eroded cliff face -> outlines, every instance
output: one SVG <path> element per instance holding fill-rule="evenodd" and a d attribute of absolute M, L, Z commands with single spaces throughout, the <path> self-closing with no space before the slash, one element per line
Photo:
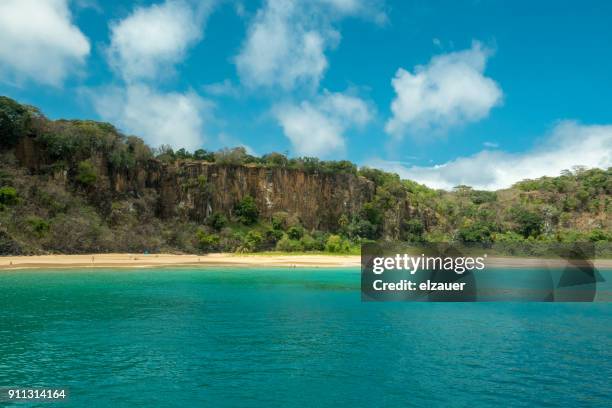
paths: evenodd
<path fill-rule="evenodd" d="M 249 194 L 254 198 L 260 211 L 260 216 L 265 219 L 270 219 L 275 212 L 284 211 L 299 218 L 304 226 L 309 229 L 336 230 L 341 214 L 356 215 L 365 203 L 371 200 L 375 192 L 374 184 L 367 179 L 347 174 L 307 174 L 303 171 L 280 168 L 266 168 L 251 166 L 230 166 L 201 162 L 183 162 L 170 165 L 152 165 L 145 177 L 138 175 L 137 183 L 143 187 L 154 188 L 159 194 L 159 212 L 161 217 L 185 216 L 196 221 L 203 221 L 215 211 L 231 217 L 235 204 Z M 126 176 L 118 175 L 115 179 L 114 188 L 117 193 L 127 193 L 121 186 L 131 186 L 131 182 L 125 183 L 122 179 Z"/>
<path fill-rule="evenodd" d="M 89 159 L 96 168 L 98 178 L 90 193 L 102 208 L 104 201 L 110 202 L 130 197 L 137 197 L 147 193 L 155 195 L 157 204 L 156 213 L 162 218 L 180 217 L 203 223 L 212 213 L 221 213 L 231 218 L 235 204 L 249 194 L 255 199 L 262 219 L 270 219 L 275 212 L 283 211 L 299 218 L 304 228 L 335 232 L 341 215 L 356 216 L 366 202 L 371 201 L 375 193 L 375 185 L 367 179 L 350 174 L 309 174 L 303 171 L 284 168 L 268 168 L 245 165 L 222 165 L 198 161 L 180 161 L 170 164 L 152 160 L 143 166 L 117 173 L 111 171 L 104 157 L 94 155 Z M 63 180 L 68 185 L 71 181 L 71 170 L 60 166 L 56 169 L 49 170 L 53 164 L 33 139 L 27 138 L 16 148 L 15 153 L 21 165 L 27 167 L 34 173 L 45 171 L 58 181 Z"/>

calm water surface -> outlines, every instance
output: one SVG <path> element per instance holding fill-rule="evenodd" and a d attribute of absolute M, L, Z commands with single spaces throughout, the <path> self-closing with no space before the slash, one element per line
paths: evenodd
<path fill-rule="evenodd" d="M 551 407 L 612 406 L 612 303 L 480 303 L 458 304 L 411 303 L 361 303 L 358 270 L 293 269 L 259 270 L 218 270 L 156 269 L 132 271 L 25 271 L 0 273 L 0 386 L 46 386 L 69 387 L 71 395 L 65 406 L 84 407 L 195 407 L 410 406 L 436 407 L 545 406 Z M 61 405 L 44 402 L 43 408 Z"/>

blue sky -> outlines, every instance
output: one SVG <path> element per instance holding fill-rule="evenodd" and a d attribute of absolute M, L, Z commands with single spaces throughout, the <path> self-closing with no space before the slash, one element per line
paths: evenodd
<path fill-rule="evenodd" d="M 557 2 L 337 0 L 199 1 L 4 0 L 0 5 L 0 93 L 39 107 L 51 118 L 91 118 L 112 122 L 126 133 L 139 135 L 152 145 L 167 144 L 179 147 L 215 149 L 242 144 L 257 154 L 275 151 L 333 159 L 349 159 L 359 164 L 380 167 L 434 187 L 447 188 L 464 183 L 487 189 L 506 187 L 523 178 L 554 175 L 571 166 L 606 167 L 612 164 L 612 27 L 612 3 L 604 1 Z"/>

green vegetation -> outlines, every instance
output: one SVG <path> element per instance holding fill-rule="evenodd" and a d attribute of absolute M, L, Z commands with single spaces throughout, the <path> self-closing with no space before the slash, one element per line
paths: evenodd
<path fill-rule="evenodd" d="M 212 229 L 216 231 L 220 231 L 227 225 L 228 221 L 226 217 L 222 214 L 218 213 L 214 213 L 209 217 L 208 222 L 208 224 Z"/>
<path fill-rule="evenodd" d="M 493 192 L 475 190 L 468 186 L 458 186 L 452 191 L 435 190 L 387 172 L 366 167 L 359 168 L 349 161 L 325 161 L 309 157 L 290 158 L 276 151 L 257 158 L 241 147 L 214 152 L 202 149 L 192 152 L 167 146 L 151 149 L 139 137 L 123 134 L 110 124 L 83 120 L 48 120 L 36 108 L 20 104 L 6 97 L 0 97 L 0 254 L 168 251 L 194 253 L 219 251 L 246 252 L 278 251 L 299 253 L 304 252 L 357 253 L 361 243 L 375 241 L 485 243 L 491 245 L 542 242 L 594 242 L 602 248 L 612 242 L 612 170 L 576 168 L 563 172 L 560 176 L 521 181 L 510 188 Z M 228 177 L 240 170 L 238 166 L 260 169 L 257 174 L 282 175 L 299 172 L 301 178 L 325 180 L 341 190 L 351 183 L 368 187 L 367 202 L 354 203 L 312 228 L 313 222 L 288 209 L 270 213 L 267 200 L 252 191 L 233 190 L 234 197 L 216 189 L 214 177 Z M 215 174 L 200 174 L 195 163 L 215 165 Z M 179 205 L 168 210 L 164 194 L 179 196 Z M 210 207 L 211 198 L 223 195 L 223 206 Z M 233 180 L 234 186 L 242 185 L 240 180 Z"/>
<path fill-rule="evenodd" d="M 33 216 L 26 219 L 31 228 L 33 233 L 39 238 L 42 238 L 50 229 L 50 225 L 47 221 L 35 216 Z"/>
<path fill-rule="evenodd" d="M 290 239 L 295 240 L 300 240 L 304 235 L 304 231 L 303 227 L 299 226 L 291 226 L 287 231 L 287 235 Z"/>
<path fill-rule="evenodd" d="M 215 249 L 215 248 L 219 243 L 219 238 L 217 235 L 205 233 L 207 232 L 203 230 L 198 230 L 196 234 L 197 240 L 197 245 L 200 250 L 207 252 Z"/>
<path fill-rule="evenodd" d="M 256 223 L 258 219 L 259 215 L 259 210 L 255 202 L 254 198 L 249 195 L 247 195 L 240 201 L 235 205 L 234 210 L 236 216 L 237 216 L 239 221 L 245 225 L 252 225 Z"/>
<path fill-rule="evenodd" d="M 13 205 L 17 204 L 18 200 L 17 192 L 14 187 L 5 186 L 4 187 L 0 187 L 0 206 L 9 205 Z"/>
<path fill-rule="evenodd" d="M 89 161 L 81 161 L 78 166 L 78 171 L 76 176 L 76 180 L 84 186 L 91 186 L 95 183 L 97 179 L 97 175 L 96 170 L 92 163 Z"/>
<path fill-rule="evenodd" d="M 332 253 L 348 253 L 351 246 L 349 240 L 345 239 L 338 235 L 330 235 L 326 242 L 325 246 L 325 250 Z"/>
<path fill-rule="evenodd" d="M 31 124 L 32 116 L 36 115 L 36 109 L 22 105 L 11 99 L 0 95 L 0 148 L 10 148 L 16 145 L 20 138 L 24 136 L 29 130 Z"/>

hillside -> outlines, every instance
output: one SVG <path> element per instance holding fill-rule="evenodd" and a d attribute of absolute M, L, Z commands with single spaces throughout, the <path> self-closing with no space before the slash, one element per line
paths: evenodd
<path fill-rule="evenodd" d="M 0 254 L 78 253 L 99 252 L 176 252 L 195 253 L 215 251 L 250 252 L 265 250 L 347 252 L 367 240 L 482 242 L 569 242 L 585 240 L 604 243 L 612 240 L 612 169 L 572 169 L 559 176 L 523 181 L 507 189 L 494 192 L 472 190 L 469 186 L 458 186 L 451 192 L 436 190 L 376 169 L 360 168 L 347 161 L 321 161 L 315 158 L 288 158 L 277 152 L 255 158 L 240 148 L 212 152 L 201 149 L 192 153 L 167 147 L 151 149 L 138 137 L 122 135 L 112 124 L 78 120 L 50 120 L 34 107 L 22 105 L 6 97 L 0 97 Z"/>

